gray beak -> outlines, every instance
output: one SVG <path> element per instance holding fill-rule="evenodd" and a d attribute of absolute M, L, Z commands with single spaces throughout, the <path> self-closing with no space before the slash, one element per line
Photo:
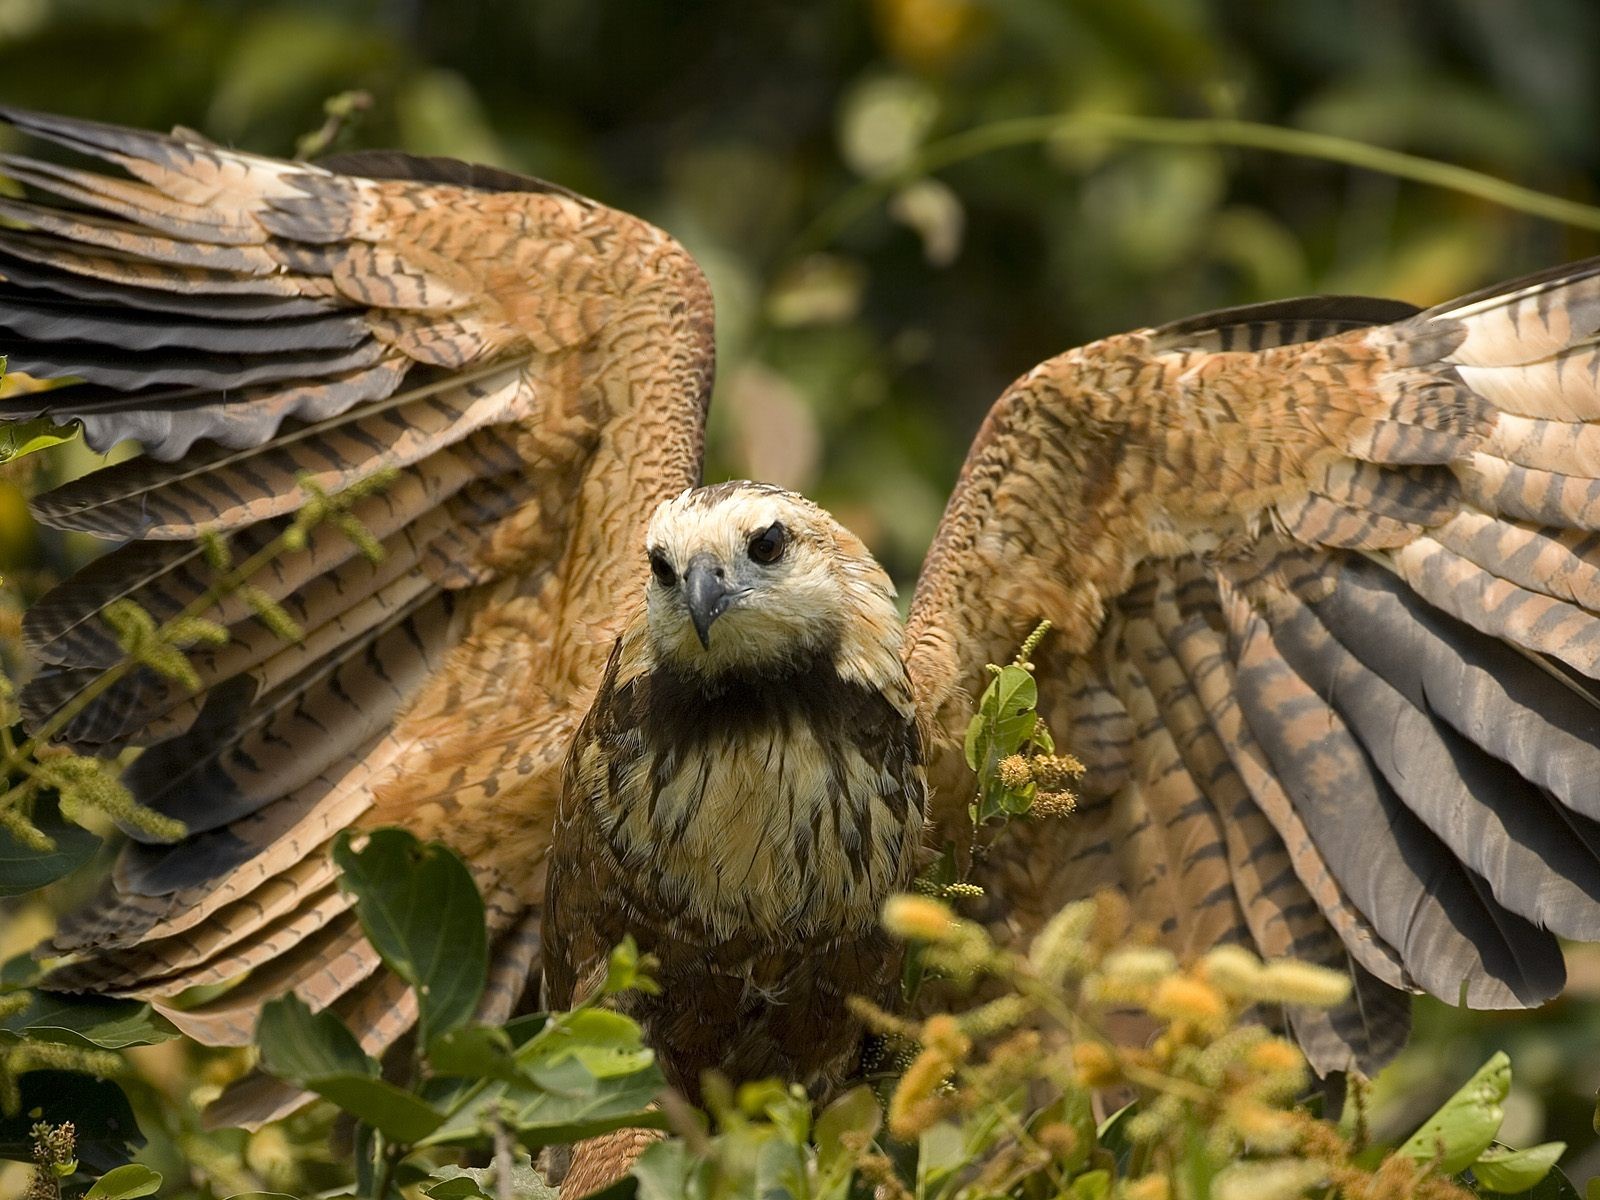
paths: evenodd
<path fill-rule="evenodd" d="M 698 554 L 690 559 L 683 577 L 683 586 L 692 623 L 703 647 L 709 650 L 709 633 L 711 625 L 727 608 L 734 590 L 726 581 L 723 566 L 710 554 Z"/>

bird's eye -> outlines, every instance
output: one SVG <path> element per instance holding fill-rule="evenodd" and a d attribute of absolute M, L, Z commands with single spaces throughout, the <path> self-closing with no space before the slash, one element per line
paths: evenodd
<path fill-rule="evenodd" d="M 769 565 L 775 563 L 781 558 L 787 541 L 786 531 L 780 523 L 774 523 L 769 528 L 753 537 L 748 544 L 748 556 L 758 564 Z"/>
<path fill-rule="evenodd" d="M 649 556 L 651 569 L 655 579 L 664 587 L 672 587 L 676 582 L 676 573 L 663 555 L 658 552 L 652 552 Z"/>

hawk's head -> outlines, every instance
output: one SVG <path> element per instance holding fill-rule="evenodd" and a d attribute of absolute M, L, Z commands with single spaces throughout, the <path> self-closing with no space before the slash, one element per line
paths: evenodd
<path fill-rule="evenodd" d="M 647 528 L 646 547 L 652 574 L 646 589 L 649 635 L 657 661 L 708 676 L 739 670 L 770 671 L 810 664 L 821 656 L 832 658 L 842 677 L 878 687 L 899 675 L 900 629 L 892 582 L 858 538 L 806 498 L 772 485 L 735 481 L 686 491 L 658 506 Z"/>

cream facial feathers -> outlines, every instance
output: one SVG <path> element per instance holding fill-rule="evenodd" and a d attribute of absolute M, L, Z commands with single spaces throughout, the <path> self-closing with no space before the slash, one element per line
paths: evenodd
<path fill-rule="evenodd" d="M 711 678 L 733 670 L 778 671 L 824 656 L 831 658 L 842 681 L 904 693 L 900 627 L 893 584 L 859 539 L 811 501 L 773 485 L 737 481 L 687 491 L 657 507 L 645 536 L 653 574 L 647 589 L 648 630 L 655 658 L 676 668 Z M 696 628 L 696 603 L 703 609 Z"/>

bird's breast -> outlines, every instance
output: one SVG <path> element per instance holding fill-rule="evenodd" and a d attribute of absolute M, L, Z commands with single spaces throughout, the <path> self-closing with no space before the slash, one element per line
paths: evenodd
<path fill-rule="evenodd" d="M 658 722 L 642 721 L 627 751 L 610 756 L 594 793 L 596 817 L 635 894 L 634 903 L 648 912 L 684 911 L 719 939 L 751 931 L 782 939 L 873 927 L 885 896 L 909 884 L 922 823 L 925 782 L 914 730 L 885 704 L 877 720 L 852 722 L 848 697 L 843 704 L 813 713 L 774 709 L 767 719 L 753 719 L 747 706 L 735 721 L 713 708 L 680 718 L 697 727 L 676 732 Z"/>

